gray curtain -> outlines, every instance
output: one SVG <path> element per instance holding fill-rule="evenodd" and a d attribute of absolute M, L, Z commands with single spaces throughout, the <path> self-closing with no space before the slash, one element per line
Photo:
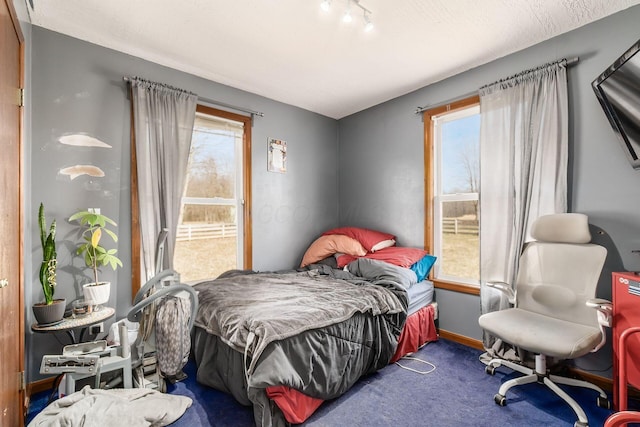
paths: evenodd
<path fill-rule="evenodd" d="M 567 211 L 568 101 L 566 66 L 565 60 L 527 71 L 479 89 L 481 117 L 480 155 L 481 163 L 480 223 L 481 237 L 481 312 L 485 313 L 506 308 L 510 305 L 501 292 L 487 287 L 485 282 L 500 281 L 514 285 L 517 273 L 519 257 L 526 242 L 531 240 L 528 231 L 532 222 L 539 216 Z M 483 343 L 489 354 L 504 357 L 508 351 L 492 336 L 484 333 Z"/>
<path fill-rule="evenodd" d="M 137 162 L 138 188 L 131 191 L 138 191 L 141 237 L 142 279 L 147 282 L 155 273 L 157 268 L 155 259 L 156 241 L 161 231 L 166 228 L 169 232 L 165 247 L 163 268 L 172 268 L 176 234 L 185 184 L 189 153 L 197 103 L 197 95 L 165 85 L 148 81 L 138 78 L 130 78 Z"/>

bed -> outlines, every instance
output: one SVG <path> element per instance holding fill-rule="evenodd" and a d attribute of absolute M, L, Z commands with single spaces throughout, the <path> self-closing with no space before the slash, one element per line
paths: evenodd
<path fill-rule="evenodd" d="M 410 268 L 373 258 L 369 247 L 364 253 L 356 251 L 357 255 L 340 269 L 337 264 L 346 247 L 338 245 L 330 250 L 331 256 L 305 264 L 300 269 L 277 272 L 230 271 L 211 281 L 203 282 L 195 286 L 199 294 L 200 307 L 196 316 L 193 341 L 193 352 L 197 366 L 197 381 L 231 394 L 242 404 L 252 406 L 256 426 L 281 426 L 303 422 L 326 400 L 336 398 L 345 393 L 361 377 L 376 371 L 429 341 L 437 339 L 434 322 L 436 311 L 432 302 L 434 285 Z M 376 252 L 388 249 L 379 247 Z"/>

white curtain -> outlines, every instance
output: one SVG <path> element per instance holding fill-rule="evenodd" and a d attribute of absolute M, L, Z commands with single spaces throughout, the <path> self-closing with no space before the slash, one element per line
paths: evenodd
<path fill-rule="evenodd" d="M 526 242 L 530 240 L 529 232 L 530 224 L 540 215 L 567 211 L 568 103 L 566 61 L 559 62 L 521 73 L 514 77 L 480 88 L 481 132 L 480 140 L 481 178 L 480 209 L 481 249 L 481 304 L 482 313 L 508 308 L 508 302 L 501 292 L 489 288 L 484 284 L 488 281 L 500 281 L 513 284 L 517 274 L 519 257 Z M 500 354 L 501 343 L 485 333 L 483 340 L 486 349 Z"/>
<path fill-rule="evenodd" d="M 132 99 L 137 165 L 138 188 L 130 191 L 138 191 L 141 239 L 143 284 L 156 273 L 156 241 L 161 231 L 165 228 L 169 231 L 164 253 L 163 268 L 172 268 L 177 228 L 185 182 L 192 134 L 197 103 L 197 95 L 165 85 L 131 77 L 130 82 Z"/>

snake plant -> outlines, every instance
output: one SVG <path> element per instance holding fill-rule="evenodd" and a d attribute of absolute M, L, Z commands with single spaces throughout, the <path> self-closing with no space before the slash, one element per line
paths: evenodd
<path fill-rule="evenodd" d="M 39 274 L 39 278 L 43 289 L 46 304 L 49 305 L 53 303 L 53 297 L 56 284 L 56 277 L 57 259 L 55 239 L 56 227 L 56 223 L 54 219 L 50 225 L 48 235 L 43 203 L 41 203 L 39 208 L 38 219 L 43 256 Z"/>

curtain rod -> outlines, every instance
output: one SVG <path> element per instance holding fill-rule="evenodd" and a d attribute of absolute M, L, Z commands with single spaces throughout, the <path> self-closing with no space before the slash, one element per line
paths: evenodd
<path fill-rule="evenodd" d="M 244 108 L 206 98 L 198 96 L 198 100 L 202 102 L 207 104 L 211 104 L 212 106 L 216 106 L 228 108 L 239 111 L 251 114 L 257 116 L 264 117 L 264 113 L 257 111 Z M 123 76 L 123 81 L 127 82 L 131 81 L 131 77 Z"/>
<path fill-rule="evenodd" d="M 473 91 L 449 100 L 439 103 L 439 105 L 444 105 L 449 104 L 456 101 L 467 98 L 473 95 L 478 93 L 478 91 Z M 574 65 L 579 62 L 579 57 L 574 57 L 566 60 L 566 66 L 570 66 Z M 432 105 L 428 105 L 420 107 L 416 107 L 414 113 L 419 114 L 432 107 Z"/>

